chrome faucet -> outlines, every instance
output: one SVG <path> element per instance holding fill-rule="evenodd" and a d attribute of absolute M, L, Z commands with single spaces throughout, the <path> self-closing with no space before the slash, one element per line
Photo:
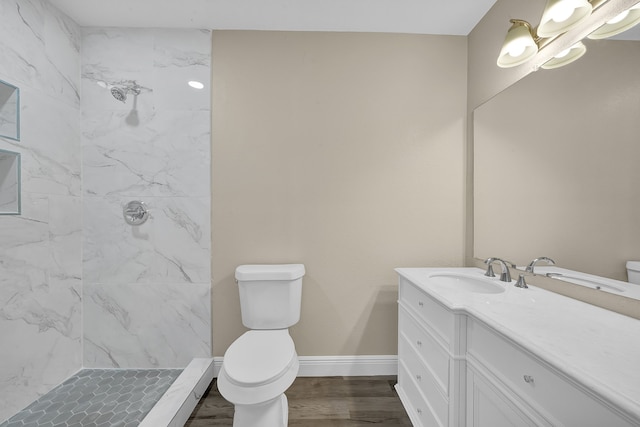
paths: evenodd
<path fill-rule="evenodd" d="M 492 257 L 485 260 L 484 263 L 488 265 L 487 270 L 485 273 L 485 276 L 490 277 L 495 277 L 492 266 L 493 262 L 498 262 L 501 266 L 502 272 L 501 270 L 500 281 L 507 282 L 511 282 L 511 277 L 509 267 L 516 268 L 515 264 L 501 259 Z"/>
<path fill-rule="evenodd" d="M 534 268 L 538 261 L 545 261 L 549 264 L 551 265 L 555 265 L 555 261 L 553 259 L 546 257 L 540 257 L 535 259 L 526 267 L 525 271 L 527 272 L 534 273 Z"/>

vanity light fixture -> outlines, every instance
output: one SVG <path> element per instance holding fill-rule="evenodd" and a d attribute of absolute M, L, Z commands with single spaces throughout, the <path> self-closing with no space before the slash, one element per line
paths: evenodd
<path fill-rule="evenodd" d="M 537 34 L 541 37 L 548 38 L 557 36 L 577 26 L 591 15 L 593 7 L 588 0 L 547 0 L 540 23 L 537 29 Z"/>
<path fill-rule="evenodd" d="M 601 4 L 608 0 L 547 0 L 540 23 L 535 30 L 528 22 L 517 19 L 511 19 L 512 26 L 508 32 L 497 62 L 498 66 L 504 68 L 513 67 L 524 63 L 536 55 L 539 49 L 551 41 L 557 36 L 564 33 L 582 23 L 585 19 L 589 18 L 594 8 Z M 569 51 L 562 53 L 546 63 L 547 67 L 542 68 L 557 68 L 579 58 L 586 48 L 582 45 L 578 51 L 573 48 Z M 564 59 L 560 60 L 561 55 Z"/>
<path fill-rule="evenodd" d="M 640 2 L 615 17 L 587 36 L 590 39 L 602 39 L 614 36 L 627 30 L 640 23 Z"/>
<path fill-rule="evenodd" d="M 516 19 L 511 19 L 512 26 L 508 31 L 499 56 L 497 61 L 497 65 L 502 68 L 510 68 L 522 64 L 537 54 L 538 50 L 537 38 L 534 34 L 534 31 L 531 26 L 527 21 Z"/>
<path fill-rule="evenodd" d="M 553 58 L 541 66 L 541 68 L 546 69 L 553 69 L 561 67 L 575 61 L 581 57 L 586 53 L 586 46 L 580 41 L 575 44 L 569 48 L 561 52 Z"/>
<path fill-rule="evenodd" d="M 547 0 L 539 26 L 534 29 L 527 21 L 516 19 L 511 19 L 512 27 L 509 29 L 496 64 L 502 68 L 514 67 L 523 64 L 535 56 L 541 48 L 554 41 L 556 37 L 574 28 L 590 17 L 592 12 L 611 0 Z M 607 22 L 586 37 L 590 39 L 601 39 L 613 36 L 623 32 L 640 23 L 640 1 L 636 0 L 634 5 Z M 560 53 L 540 67 L 544 69 L 553 69 L 569 64 L 584 55 L 586 48 L 582 42 L 578 42 L 570 48 Z"/>

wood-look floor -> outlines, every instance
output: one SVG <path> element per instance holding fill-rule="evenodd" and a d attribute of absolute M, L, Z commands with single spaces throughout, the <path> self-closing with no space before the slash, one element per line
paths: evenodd
<path fill-rule="evenodd" d="M 298 377 L 286 393 L 289 404 L 289 427 L 360 427 L 375 424 L 386 427 L 411 426 L 410 421 L 393 387 L 396 382 L 395 376 L 378 376 L 374 377 Z M 233 407 L 220 396 L 214 381 L 193 412 L 185 427 L 218 426 L 232 426 Z"/>

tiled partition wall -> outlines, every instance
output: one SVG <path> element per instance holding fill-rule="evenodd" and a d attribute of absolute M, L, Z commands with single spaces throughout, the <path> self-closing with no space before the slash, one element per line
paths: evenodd
<path fill-rule="evenodd" d="M 0 0 L 0 79 L 19 87 L 21 96 L 21 142 L 0 137 L 0 149 L 22 153 L 22 214 L 18 216 L 0 216 L 0 422 L 15 413 L 81 368 L 82 237 L 80 110 L 80 32 L 78 26 L 44 0 Z"/>
<path fill-rule="evenodd" d="M 84 237 L 83 253 L 84 307 L 84 366 L 89 367 L 144 368 L 182 368 L 194 357 L 210 356 L 210 110 L 210 31 L 87 28 L 82 30 L 82 145 Z M 132 199 L 147 203 L 151 218 L 141 226 L 128 226 L 123 217 L 123 206 Z M 111 96 L 110 88 L 133 83 L 142 87 L 139 96 L 129 95 L 125 103 Z M 204 83 L 204 89 L 197 90 L 187 84 L 191 79 Z"/>

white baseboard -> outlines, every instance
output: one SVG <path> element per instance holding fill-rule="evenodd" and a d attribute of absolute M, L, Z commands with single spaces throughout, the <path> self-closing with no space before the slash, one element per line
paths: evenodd
<path fill-rule="evenodd" d="M 300 368 L 297 376 L 301 377 L 353 376 L 368 376 L 397 375 L 398 369 L 397 355 L 368 355 L 364 356 L 299 356 Z M 222 365 L 223 357 L 214 357 L 214 371 L 216 378 Z"/>
<path fill-rule="evenodd" d="M 370 356 L 299 356 L 300 368 L 298 376 L 305 377 L 316 376 L 320 377 L 325 376 L 368 376 L 391 375 L 397 375 L 398 369 L 397 355 L 376 355 Z"/>

